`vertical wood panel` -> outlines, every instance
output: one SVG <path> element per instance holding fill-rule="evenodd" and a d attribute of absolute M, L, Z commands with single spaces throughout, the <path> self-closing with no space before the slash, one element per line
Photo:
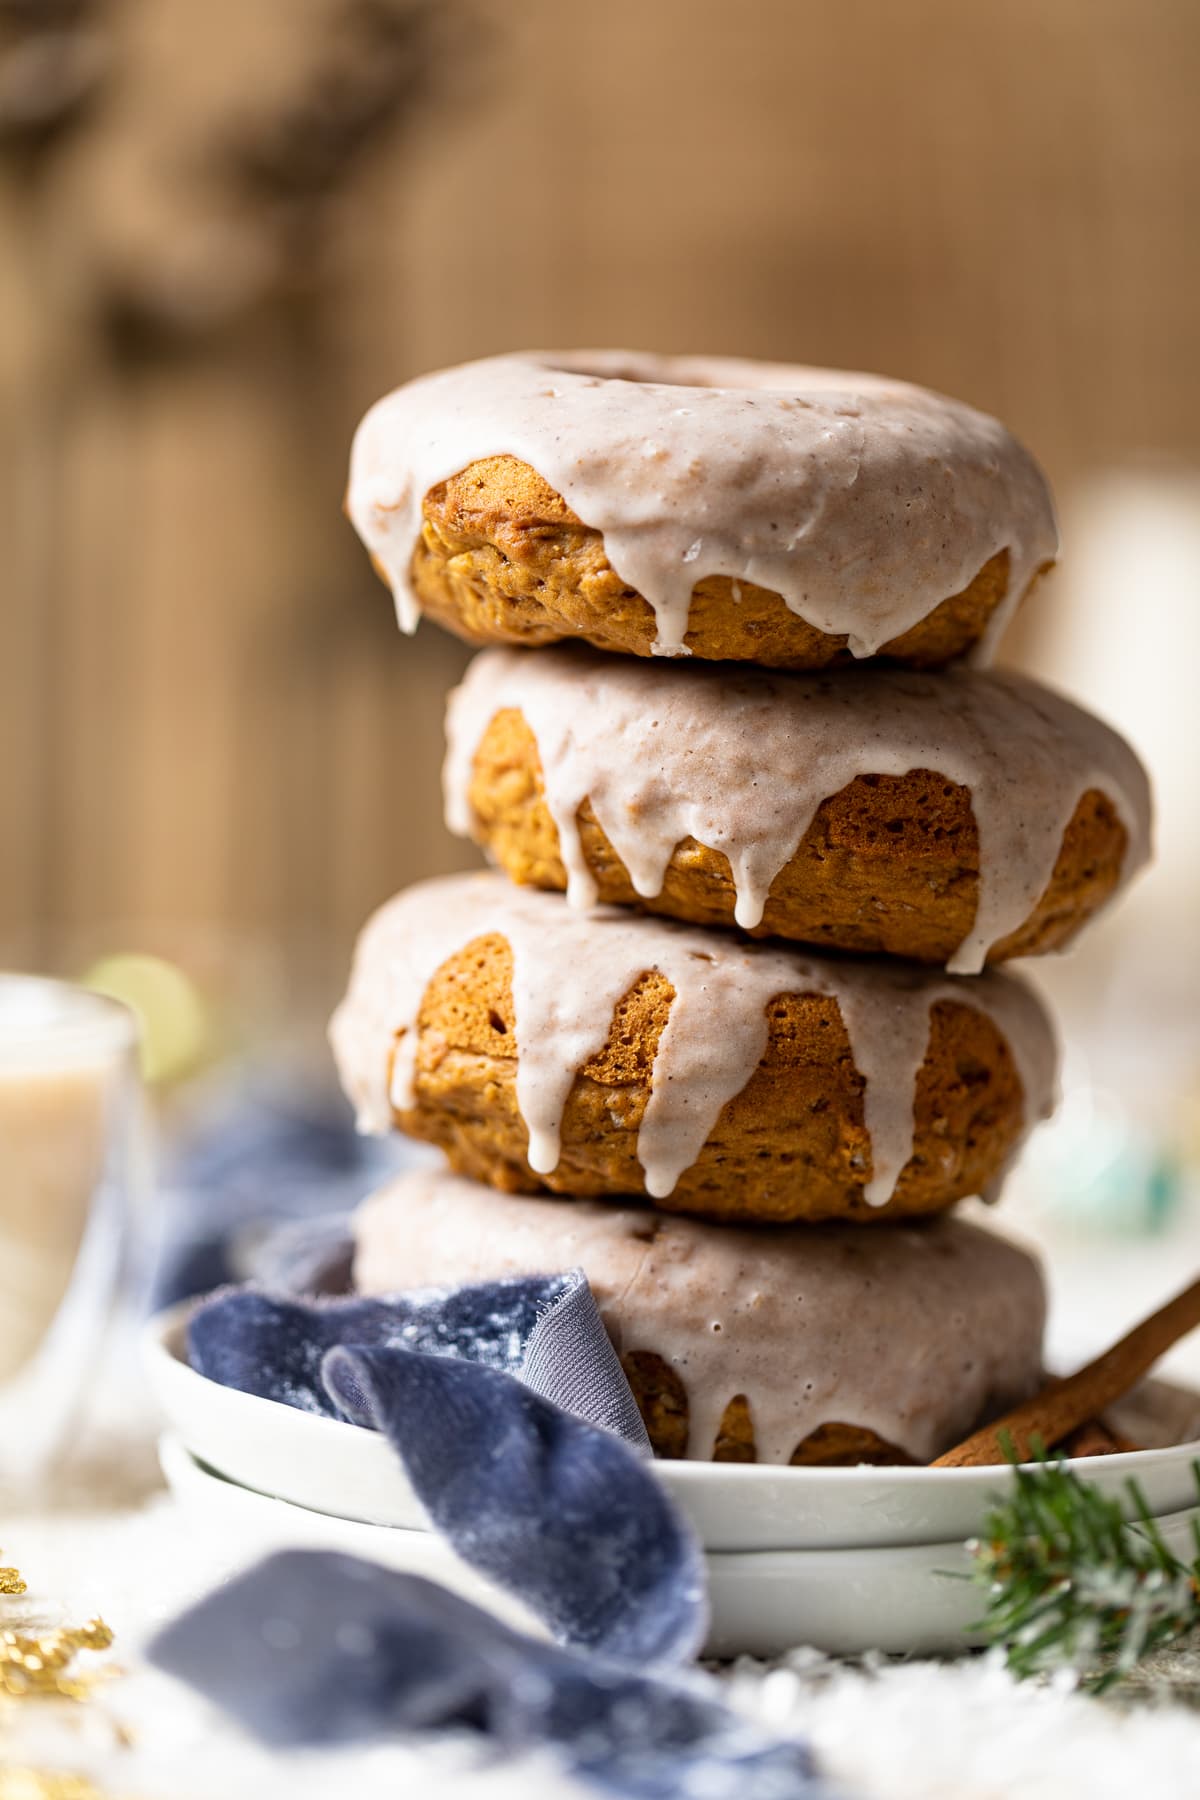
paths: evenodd
<path fill-rule="evenodd" d="M 472 0 L 484 62 L 461 70 L 442 114 L 395 138 L 336 214 L 331 285 L 197 349 L 123 374 L 88 336 L 89 299 L 110 265 L 215 240 L 202 148 L 294 86 L 334 0 L 139 0 L 117 13 L 122 82 L 51 186 L 61 208 L 52 318 L 41 319 L 10 180 L 0 186 L 0 545 L 5 561 L 0 644 L 0 804 L 4 833 L 0 941 L 34 943 L 41 956 L 110 920 L 149 934 L 179 921 L 278 942 L 286 959 L 341 940 L 392 884 L 472 859 L 441 832 L 437 786 L 442 695 L 465 653 L 428 628 L 404 643 L 338 510 L 350 430 L 370 398 L 417 370 L 514 345 L 599 342 L 739 352 L 892 369 L 997 409 L 1036 447 L 1061 485 L 1145 449 L 1197 461 L 1200 139 L 1193 94 L 1200 14 L 1187 0 L 982 0 L 884 0 L 612 1 Z M 38 467 L 39 354 L 68 377 L 69 407 L 52 500 L 56 536 L 52 618 L 38 612 L 32 548 L 47 493 Z"/>

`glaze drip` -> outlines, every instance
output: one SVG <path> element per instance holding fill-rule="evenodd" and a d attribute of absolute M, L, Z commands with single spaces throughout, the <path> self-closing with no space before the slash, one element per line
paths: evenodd
<path fill-rule="evenodd" d="M 772 882 L 797 851 L 821 804 L 863 774 L 899 776 L 927 768 L 970 790 L 979 839 L 980 871 L 975 919 L 948 966 L 967 975 L 982 970 L 990 948 L 1026 921 L 1050 882 L 1067 826 L 1082 795 L 1095 788 L 1110 798 L 1127 832 L 1124 879 L 1149 857 L 1150 799 L 1146 774 L 1129 746 L 1105 724 L 1053 691 L 1015 673 L 951 670 L 932 675 L 903 670 L 841 671 L 834 675 L 798 675 L 699 663 L 675 670 L 667 681 L 646 662 L 571 649 L 493 650 L 477 655 L 448 705 L 444 782 L 447 825 L 461 836 L 473 834 L 469 795 L 475 754 L 493 716 L 507 708 L 519 709 L 537 740 L 546 803 L 557 829 L 571 904 L 586 911 L 596 902 L 596 887 L 581 846 L 577 814 L 585 799 L 644 899 L 659 895 L 675 847 L 688 837 L 727 856 L 737 892 L 736 921 L 747 929 L 760 924 Z"/>
<path fill-rule="evenodd" d="M 534 467 L 602 539 L 619 578 L 648 600 L 657 622 L 656 654 L 684 655 L 692 590 L 704 577 L 721 575 L 779 593 L 793 613 L 829 635 L 845 636 L 854 657 L 872 656 L 968 585 L 995 554 L 1008 552 L 1008 593 L 990 620 L 976 658 L 985 662 L 1035 573 L 1057 554 L 1057 529 L 1047 484 L 1036 463 L 997 420 L 939 394 L 878 376 L 730 359 L 670 358 L 623 352 L 503 355 L 411 381 L 373 406 L 355 434 L 347 502 L 350 517 L 392 587 L 402 628 L 415 630 L 420 606 L 409 576 L 426 493 L 478 459 L 508 453 Z"/>
<path fill-rule="evenodd" d="M 1024 1399 L 1040 1385 L 1044 1292 L 1035 1260 L 1004 1239 L 949 1217 L 917 1226 L 811 1226 L 799 1231 L 737 1229 L 615 1205 L 506 1196 L 436 1169 L 407 1174 L 367 1200 L 354 1217 L 356 1287 L 368 1294 L 583 1268 L 618 1353 L 653 1352 L 677 1373 L 688 1393 L 688 1458 L 709 1459 L 727 1402 L 740 1393 L 749 1401 L 759 1462 L 786 1463 L 802 1438 L 829 1421 L 863 1426 L 925 1463 L 967 1434 L 980 1420 Z"/>
<path fill-rule="evenodd" d="M 562 1111 L 578 1070 L 606 1042 L 616 1004 L 648 970 L 659 971 L 675 992 L 653 1065 L 651 1092 L 639 1132 L 638 1153 L 649 1195 L 665 1199 L 708 1139 L 726 1102 L 743 1089 L 761 1060 L 768 1042 L 767 1004 L 781 993 L 815 993 L 836 1000 L 864 1086 L 864 1122 L 870 1138 L 872 1169 L 864 1196 L 871 1205 L 886 1205 L 912 1152 L 915 1082 L 928 1046 L 930 1008 L 946 998 L 990 1015 L 1010 1047 L 1023 1086 L 1026 1130 L 1052 1109 L 1056 1053 L 1047 1018 L 1032 992 L 1016 978 L 992 973 L 968 979 L 941 975 L 901 962 L 822 958 L 603 907 L 584 918 L 553 895 L 512 887 L 500 876 L 485 874 L 422 882 L 385 904 L 368 923 L 358 942 L 349 990 L 331 1025 L 331 1039 L 344 1086 L 356 1106 L 360 1130 L 383 1132 L 413 1103 L 419 1014 L 428 981 L 447 958 L 488 933 L 502 934 L 512 950 L 518 1106 L 529 1133 L 528 1161 L 538 1174 L 557 1167 Z"/>

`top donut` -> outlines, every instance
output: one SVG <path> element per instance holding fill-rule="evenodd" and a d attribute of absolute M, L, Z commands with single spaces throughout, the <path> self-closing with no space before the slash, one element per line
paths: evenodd
<path fill-rule="evenodd" d="M 395 596 L 401 627 L 411 632 L 424 611 L 469 642 L 539 644 L 582 639 L 600 649 L 636 655 L 688 656 L 812 670 L 866 658 L 934 668 L 964 658 L 986 664 L 1010 616 L 1058 550 L 1050 489 L 1035 461 L 999 422 L 957 401 L 874 375 L 754 362 L 601 351 L 507 355 L 467 364 L 409 382 L 376 404 L 361 422 L 353 448 L 346 510 Z"/>

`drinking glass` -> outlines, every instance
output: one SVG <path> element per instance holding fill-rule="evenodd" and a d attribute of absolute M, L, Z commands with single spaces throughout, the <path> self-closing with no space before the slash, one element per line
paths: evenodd
<path fill-rule="evenodd" d="M 33 1482 L 63 1454 L 99 1371 L 129 1258 L 133 1220 L 144 1163 L 143 1112 L 137 1061 L 137 1027 L 132 1013 L 121 1004 L 61 981 L 0 973 L 0 1482 L 9 1488 Z"/>

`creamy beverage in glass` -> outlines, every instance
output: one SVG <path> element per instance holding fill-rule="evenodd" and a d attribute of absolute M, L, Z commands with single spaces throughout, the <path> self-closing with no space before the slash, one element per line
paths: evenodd
<path fill-rule="evenodd" d="M 130 1141 L 134 1131 L 136 1024 L 126 1007 L 68 984 L 34 977 L 0 974 L 0 1387 L 26 1374 L 64 1306 L 89 1225 L 111 1239 L 96 1262 L 97 1281 L 111 1280 L 123 1223 L 120 1189 L 126 1177 Z M 94 1293 L 87 1298 L 97 1320 L 107 1311 Z"/>

